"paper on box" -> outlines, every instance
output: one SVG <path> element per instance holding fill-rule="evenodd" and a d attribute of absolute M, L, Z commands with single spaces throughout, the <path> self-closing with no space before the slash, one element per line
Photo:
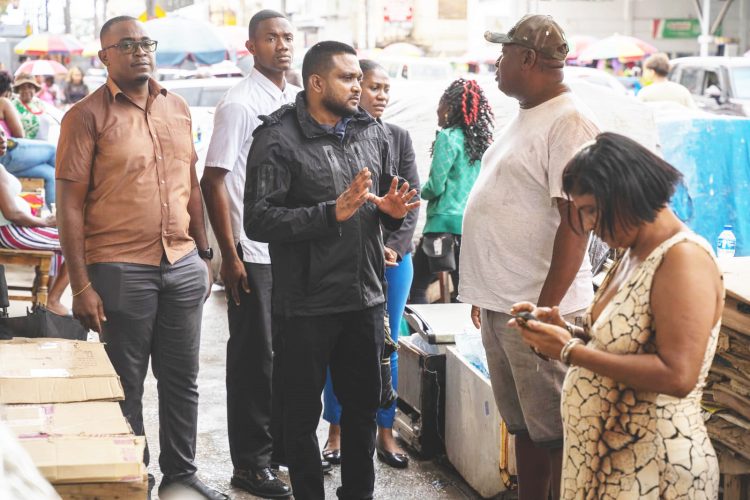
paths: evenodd
<path fill-rule="evenodd" d="M 16 338 L 9 341 L 0 341 L 0 403 L 13 404 L 36 403 L 56 403 L 86 401 L 111 401 L 124 399 L 124 393 L 118 377 L 101 343 L 53 339 L 28 339 Z"/>
<path fill-rule="evenodd" d="M 45 437 L 21 439 L 20 443 L 31 457 L 34 463 L 45 478 L 52 483 L 76 483 L 99 482 L 140 481 L 146 472 L 142 459 L 146 440 L 139 436 L 103 436 L 101 437 Z"/>
<path fill-rule="evenodd" d="M 20 438 L 67 435 L 72 436 L 121 435 L 133 434 L 117 402 L 85 402 L 83 403 L 69 403 L 26 405 L 13 405 L 0 408 L 0 421 L 4 422 L 16 436 Z"/>

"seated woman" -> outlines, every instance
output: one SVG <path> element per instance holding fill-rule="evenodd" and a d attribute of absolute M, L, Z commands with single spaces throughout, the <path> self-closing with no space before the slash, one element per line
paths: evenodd
<path fill-rule="evenodd" d="M 522 338 L 537 353 L 570 365 L 562 390 L 564 444 L 561 498 L 629 498 L 648 499 L 671 498 L 717 498 L 719 485 L 718 459 L 706 432 L 701 410 L 702 391 L 716 348 L 724 302 L 723 278 L 709 244 L 686 227 L 667 205 L 682 175 L 673 167 L 631 139 L 605 132 L 570 161 L 563 174 L 563 187 L 578 213 L 568 215 L 581 223 L 582 230 L 593 231 L 611 247 L 624 250 L 595 295 L 583 328 L 565 323 L 557 308 L 536 308 L 530 303 L 514 304 L 511 314 L 531 311 L 539 321 L 511 320 L 510 324 L 521 328 Z"/>
<path fill-rule="evenodd" d="M 55 186 L 54 173 L 56 154 L 56 149 L 54 145 L 45 141 L 28 139 L 15 105 L 10 101 L 13 78 L 7 71 L 0 71 L 0 131 L 12 139 L 12 144 L 4 155 L 0 156 L 0 164 L 4 165 L 9 172 L 18 177 L 42 178 L 45 182 L 45 201 L 48 205 L 55 202 Z M 30 85 L 28 81 L 25 85 Z"/>
<path fill-rule="evenodd" d="M 47 250 L 55 252 L 51 265 L 50 276 L 53 277 L 48 295 L 47 309 L 55 314 L 66 315 L 70 313 L 60 302 L 63 292 L 69 283 L 69 279 L 66 267 L 63 261 L 56 224 L 56 219 L 54 215 L 42 218 L 31 215 L 30 207 L 19 195 L 21 191 L 20 181 L 8 172 L 4 167 L 0 164 L 0 247 L 23 250 Z M 5 153 L 6 141 L 4 137 L 0 136 L 0 154 Z"/>

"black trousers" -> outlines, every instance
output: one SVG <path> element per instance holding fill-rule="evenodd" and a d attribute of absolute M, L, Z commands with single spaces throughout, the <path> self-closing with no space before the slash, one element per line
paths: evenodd
<path fill-rule="evenodd" d="M 342 485 L 338 490 L 338 497 L 344 499 L 372 499 L 374 486 L 374 468 L 373 459 L 376 431 L 376 416 L 380 395 L 380 361 L 384 339 L 384 304 L 363 310 L 311 317 L 274 318 L 280 328 L 282 356 L 281 371 L 284 410 L 283 427 L 286 456 L 295 500 L 323 500 L 324 490 L 319 447 L 316 432 L 322 409 L 321 395 L 326 381 L 326 367 L 330 367 L 334 392 L 342 407 L 341 475 Z"/>
<path fill-rule="evenodd" d="M 273 364 L 271 299 L 272 281 L 271 264 L 245 263 L 250 294 L 240 290 L 240 306 L 236 305 L 228 292 L 228 323 L 230 336 L 227 345 L 226 379 L 228 434 L 232 463 L 236 469 L 256 469 L 269 467 L 273 446 L 271 427 L 272 417 L 272 382 Z"/>
<path fill-rule="evenodd" d="M 408 303 L 417 304 L 427 304 L 427 290 L 430 284 L 437 279 L 437 274 L 430 272 L 428 258 L 422 249 L 422 239 L 420 239 L 413 255 L 413 260 L 414 274 L 409 297 Z M 454 235 L 455 243 L 454 247 L 456 267 L 454 271 L 450 272 L 455 291 L 457 293 L 459 282 L 459 268 L 461 239 L 461 235 Z"/>

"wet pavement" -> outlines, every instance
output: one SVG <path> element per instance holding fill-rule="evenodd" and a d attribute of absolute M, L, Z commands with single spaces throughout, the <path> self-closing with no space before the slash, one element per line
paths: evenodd
<path fill-rule="evenodd" d="M 201 366 L 198 383 L 200 395 L 197 452 L 197 463 L 200 477 L 207 483 L 229 494 L 230 498 L 240 500 L 257 498 L 229 485 L 232 469 L 227 438 L 225 375 L 226 342 L 228 338 L 225 295 L 222 289 L 216 288 L 204 307 L 201 347 Z M 405 470 L 396 470 L 376 460 L 376 475 L 375 498 L 392 499 L 481 499 L 450 466 L 445 458 L 428 461 L 420 460 L 412 454 L 409 468 Z M 158 422 L 155 378 L 149 373 L 144 398 L 144 418 L 152 459 L 149 471 L 157 477 L 157 486 L 160 479 L 158 468 Z M 335 466 L 333 472 L 325 477 L 326 498 L 336 498 L 335 492 L 340 483 L 340 470 Z M 327 435 L 327 423 L 321 419 L 318 429 L 318 438 L 322 447 Z M 279 476 L 288 482 L 288 474 L 283 469 Z"/>

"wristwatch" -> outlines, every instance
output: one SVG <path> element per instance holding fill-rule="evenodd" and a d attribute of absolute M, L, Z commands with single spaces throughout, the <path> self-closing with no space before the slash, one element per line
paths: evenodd
<path fill-rule="evenodd" d="M 202 250 L 198 250 L 198 253 L 201 258 L 209 261 L 213 259 L 214 255 L 213 249 L 210 247 L 206 248 L 208 249 Z"/>

